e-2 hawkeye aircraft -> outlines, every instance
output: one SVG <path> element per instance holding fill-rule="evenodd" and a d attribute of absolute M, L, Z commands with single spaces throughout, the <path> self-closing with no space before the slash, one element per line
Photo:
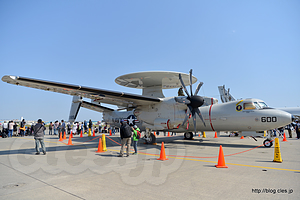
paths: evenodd
<path fill-rule="evenodd" d="M 229 102 L 221 104 L 217 104 L 217 99 L 204 97 L 197 95 L 204 82 L 199 83 L 193 94 L 192 85 L 198 79 L 192 75 L 192 69 L 189 74 L 176 72 L 158 71 L 133 73 L 121 76 L 116 78 L 115 82 L 121 85 L 134 88 L 142 89 L 142 95 L 133 94 L 88 87 L 29 78 L 16 76 L 3 76 L 2 81 L 12 84 L 18 85 L 82 97 L 92 99 L 98 102 L 111 104 L 124 108 L 128 111 L 132 111 L 137 118 L 146 128 L 145 138 L 148 143 L 153 143 L 157 140 L 150 130 L 156 130 L 184 133 L 186 139 L 193 139 L 193 132 L 200 131 L 238 131 L 244 135 L 253 135 L 254 132 L 273 129 L 290 123 L 295 119 L 292 115 L 286 112 L 275 109 L 258 109 L 255 105 L 257 101 L 262 102 L 262 100 L 250 99 Z M 165 97 L 162 92 L 162 89 L 177 88 L 183 88 L 187 96 Z M 185 85 L 190 85 L 190 94 L 188 91 Z"/>

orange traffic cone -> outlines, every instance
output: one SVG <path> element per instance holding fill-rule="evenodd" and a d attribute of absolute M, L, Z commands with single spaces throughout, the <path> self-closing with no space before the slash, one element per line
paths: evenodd
<path fill-rule="evenodd" d="M 285 142 L 287 142 L 286 135 L 284 132 L 284 137 L 282 141 Z"/>
<path fill-rule="evenodd" d="M 220 145 L 219 155 L 218 160 L 218 164 L 214 166 L 216 166 L 218 168 L 229 168 L 225 165 L 225 161 L 223 152 L 222 145 Z"/>
<path fill-rule="evenodd" d="M 64 134 L 63 139 L 66 140 L 66 133 L 64 131 Z"/>
<path fill-rule="evenodd" d="M 164 146 L 164 142 L 162 142 L 161 151 L 160 156 L 161 157 L 156 160 L 163 160 L 161 161 L 168 160 L 168 158 L 166 158 L 166 156 Z"/>
<path fill-rule="evenodd" d="M 156 136 L 156 132 L 154 132 L 154 136 Z"/>
<path fill-rule="evenodd" d="M 72 136 L 71 135 L 69 136 L 68 145 L 73 145 L 72 142 Z"/>
<path fill-rule="evenodd" d="M 219 138 L 217 136 L 217 132 L 215 132 L 215 134 L 214 138 Z"/>
<path fill-rule="evenodd" d="M 109 134 L 111 137 L 112 135 L 112 131 L 110 129 Z"/>
<path fill-rule="evenodd" d="M 62 134 L 63 133 L 58 134 L 60 135 L 60 137 L 59 141 L 63 141 Z"/>
<path fill-rule="evenodd" d="M 170 132 L 168 132 L 168 137 L 170 137 Z"/>
<path fill-rule="evenodd" d="M 82 129 L 81 132 L 80 137 L 82 138 L 83 137 L 82 133 Z"/>
<path fill-rule="evenodd" d="M 93 130 L 93 137 L 95 137 L 95 130 Z"/>
<path fill-rule="evenodd" d="M 240 140 L 241 139 L 245 139 L 244 136 L 241 136 Z"/>
<path fill-rule="evenodd" d="M 100 137 L 99 139 L 98 150 L 95 152 L 99 153 L 104 152 L 102 148 L 102 142 Z"/>

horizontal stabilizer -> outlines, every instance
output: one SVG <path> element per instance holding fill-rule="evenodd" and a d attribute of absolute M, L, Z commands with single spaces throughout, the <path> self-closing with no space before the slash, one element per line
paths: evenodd
<path fill-rule="evenodd" d="M 112 111 L 114 111 L 114 109 L 109 108 L 102 106 L 98 104 L 91 103 L 86 101 L 82 101 L 81 103 L 81 107 L 82 107 L 92 110 L 99 112 Z"/>

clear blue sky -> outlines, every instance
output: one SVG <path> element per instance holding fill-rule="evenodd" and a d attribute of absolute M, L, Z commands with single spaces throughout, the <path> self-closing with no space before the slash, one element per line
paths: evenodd
<path fill-rule="evenodd" d="M 8 1 L 0 0 L 0 75 L 14 75 L 75 84 L 131 93 L 141 94 L 140 90 L 132 89 L 117 85 L 114 81 L 116 77 L 132 72 L 156 70 L 186 72 L 193 68 L 194 76 L 205 83 L 198 94 L 219 98 L 217 86 L 225 84 L 236 98 L 244 98 L 251 97 L 265 100 L 268 105 L 274 107 L 289 107 L 300 106 L 299 82 L 300 74 L 300 0 L 216 1 L 178 1 L 172 0 L 164 1 L 116 0 L 112 1 L 100 0 L 66 0 L 62 1 L 18 0 Z M 30 121 L 40 118 L 45 120 L 68 119 L 72 96 L 7 84 L 0 81 L 0 119 L 18 119 L 22 116 Z M 79 120 L 89 119 L 102 120 L 102 114 L 82 108 L 78 116 Z M 165 90 L 165 96 L 173 96 L 177 94 L 177 90 Z"/>

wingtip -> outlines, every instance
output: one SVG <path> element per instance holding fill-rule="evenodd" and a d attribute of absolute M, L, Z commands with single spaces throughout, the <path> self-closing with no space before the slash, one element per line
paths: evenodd
<path fill-rule="evenodd" d="M 14 84 L 18 78 L 17 76 L 8 75 L 4 75 L 6 76 L 3 76 L 1 80 L 4 82 Z"/>

